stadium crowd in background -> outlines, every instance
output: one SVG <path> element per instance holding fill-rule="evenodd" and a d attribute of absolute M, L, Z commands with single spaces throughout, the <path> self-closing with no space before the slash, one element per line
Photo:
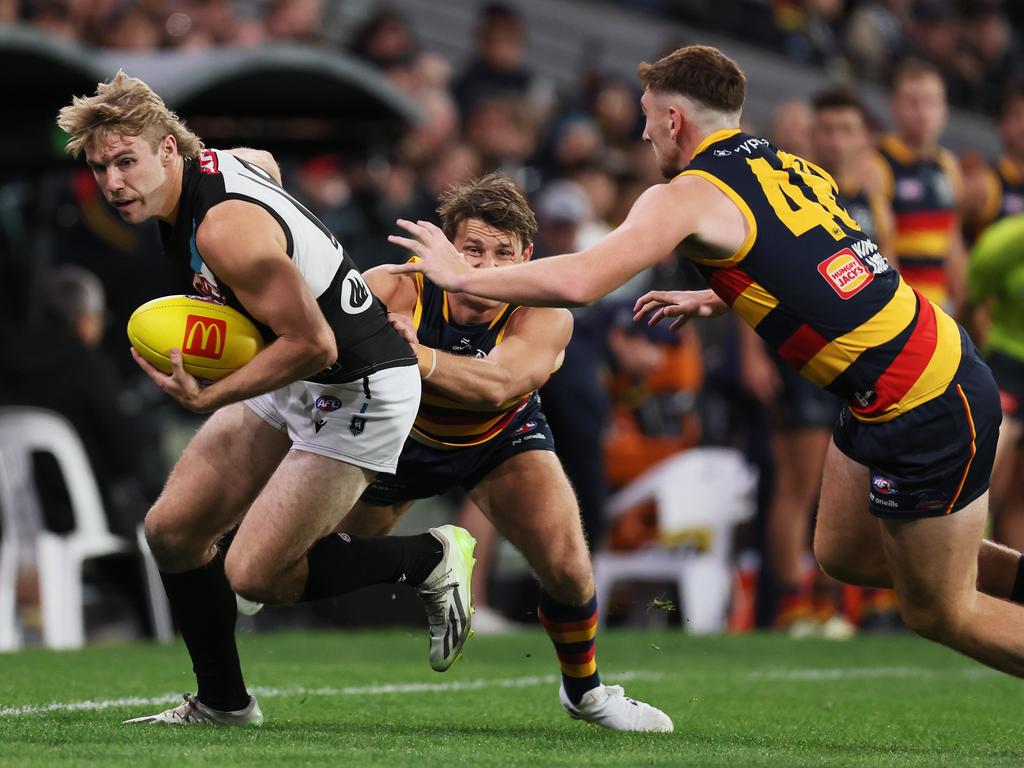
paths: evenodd
<path fill-rule="evenodd" d="M 281 41 L 346 48 L 379 70 L 417 103 L 424 116 L 382 159 L 333 155 L 278 157 L 290 188 L 329 226 L 362 269 L 405 260 L 408 255 L 385 241 L 397 218 L 435 220 L 438 195 L 454 183 L 495 169 L 511 177 L 530 198 L 540 223 L 535 258 L 585 247 L 620 222 L 641 191 L 662 180 L 652 153 L 643 142 L 638 83 L 595 71 L 582 72 L 577 90 L 561 94 L 526 60 L 528 26 L 513 4 L 482 4 L 469 59 L 461 68 L 420 45 L 414 26 L 402 14 L 377 3 L 356 22 L 331 0 L 171 0 L 83 2 L 76 0 L 0 0 L 0 23 L 24 21 L 59 39 L 124 50 L 200 49 Z M 1024 173 L 1022 98 L 1003 98 L 1024 67 L 1020 43 L 1024 5 L 994 0 L 754 0 L 725 4 L 702 0 L 630 0 L 623 4 L 772 48 L 852 84 L 871 81 L 895 87 L 891 121 L 863 111 L 854 92 L 809 104 L 797 100 L 780 106 L 772 125 L 747 127 L 748 132 L 770 134 L 781 149 L 810 158 L 834 173 L 844 194 L 861 199 L 866 216 L 877 217 L 877 241 L 887 240 L 890 219 L 895 225 L 891 262 L 917 261 L 922 278 L 953 298 L 951 309 L 969 310 L 968 297 L 980 303 L 999 288 L 968 286 L 959 215 L 965 216 L 967 247 L 994 219 L 1024 212 L 1021 184 Z M 644 546 L 653 539 L 651 510 L 638 510 L 618 521 L 609 534 L 603 512 L 607 488 L 618 489 L 659 459 L 700 442 L 740 446 L 762 470 L 761 516 L 740 539 L 742 547 L 765 552 L 758 621 L 788 628 L 799 620 L 828 620 L 834 609 L 811 606 L 817 570 L 806 551 L 824 444 L 813 436 L 827 427 L 820 414 L 796 413 L 777 368 L 728 320 L 706 324 L 675 338 L 628 327 L 620 310 L 649 288 L 694 288 L 700 281 L 689 266 L 673 260 L 642 274 L 602 305 L 575 311 L 575 332 L 563 366 L 541 392 L 562 462 L 578 493 L 591 548 Z M 127 227 L 106 209 L 83 168 L 69 173 L 61 221 L 54 222 L 62 261 L 94 269 L 107 289 L 111 324 L 120 328 L 134 305 L 161 292 L 160 266 L 147 258 L 133 268 L 128 257 L 160 250 L 153 232 Z M 947 103 L 1002 117 L 1003 161 L 967 155 L 964 169 L 939 145 Z M 848 109 L 854 113 L 855 151 L 837 157 L 821 147 L 822 114 Z M 136 373 L 117 332 L 102 349 L 127 373 Z M 850 622 L 862 622 L 861 596 L 847 593 L 843 602 Z M 1001 195 L 1000 202 L 974 207 L 973 188 Z M 188 422 L 164 403 L 150 403 L 174 423 Z M 121 402 L 137 402 L 145 387 L 128 384 Z M 4 403 L 28 402 L 24 394 L 2 391 Z M 887 604 L 888 596 L 869 593 L 867 604 Z M 806 428 L 809 442 L 792 439 L 792 430 Z M 793 475 L 793 454 L 808 477 Z M 795 524 L 801 535 L 779 540 Z M 819 587 L 833 606 L 832 586 Z M 882 123 L 893 126 L 892 135 L 881 137 Z"/>

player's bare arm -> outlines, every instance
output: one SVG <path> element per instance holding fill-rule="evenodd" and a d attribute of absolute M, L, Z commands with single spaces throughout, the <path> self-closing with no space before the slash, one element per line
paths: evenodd
<path fill-rule="evenodd" d="M 420 357 L 421 374 L 425 373 L 422 367 L 422 356 L 418 349 L 418 340 L 411 320 L 416 304 L 418 294 L 415 276 L 391 274 L 383 264 L 364 273 L 363 277 L 371 291 L 386 307 L 389 321 L 395 329 Z"/>
<path fill-rule="evenodd" d="M 415 279 L 412 275 L 392 274 L 385 265 L 368 271 L 364 277 L 371 290 L 387 305 L 392 323 L 413 346 L 417 353 L 421 375 L 428 376 L 430 385 L 446 396 L 463 402 L 496 406 L 539 388 L 560 365 L 572 333 L 573 325 L 572 315 L 565 310 L 553 308 L 520 308 L 510 319 L 502 342 L 485 358 L 454 355 L 422 345 L 416 340 L 411 321 L 417 298 Z"/>
<path fill-rule="evenodd" d="M 255 319 L 271 328 L 277 338 L 246 365 L 222 380 L 205 388 L 183 369 L 180 350 L 172 350 L 170 354 L 174 370 L 171 376 L 164 375 L 132 352 L 136 360 L 157 384 L 186 408 L 198 412 L 209 412 L 227 404 L 270 391 L 318 372 L 337 360 L 337 351 L 334 336 L 304 280 L 285 251 L 284 235 L 276 221 L 258 206 L 240 201 L 227 201 L 211 209 L 197 231 L 197 246 L 205 261 L 227 285 L 231 286 L 239 300 Z"/>
<path fill-rule="evenodd" d="M 694 177 L 681 177 L 670 183 L 651 187 L 639 197 L 624 222 L 594 245 L 580 252 L 541 259 L 496 270 L 476 270 L 469 266 L 439 228 L 429 222 L 400 220 L 397 224 L 411 236 L 390 235 L 388 241 L 407 248 L 420 257 L 421 261 L 389 267 L 393 273 L 423 272 L 432 282 L 446 289 L 529 306 L 582 306 L 591 304 L 642 270 L 659 262 L 680 242 L 698 230 L 697 223 L 706 204 L 700 194 L 714 189 L 710 184 Z"/>
<path fill-rule="evenodd" d="M 464 403 L 499 406 L 540 388 L 561 363 L 573 329 L 572 315 L 567 310 L 555 308 L 520 308 L 510 319 L 503 341 L 484 358 L 456 355 L 420 346 L 421 369 L 426 357 L 434 367 L 428 385 L 446 396 Z"/>

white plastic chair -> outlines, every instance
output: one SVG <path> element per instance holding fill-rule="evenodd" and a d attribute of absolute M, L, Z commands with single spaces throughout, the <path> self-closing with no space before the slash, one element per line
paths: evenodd
<path fill-rule="evenodd" d="M 20 513 L 17 507 L 19 500 L 25 496 L 15 488 L 14 477 L 23 475 L 21 471 L 13 472 L 7 468 L 6 463 L 0 460 L 0 651 L 16 650 L 23 644 L 18 621 L 16 599 L 17 579 L 20 560 L 19 531 L 18 518 Z"/>
<path fill-rule="evenodd" d="M 696 633 L 712 633 L 724 630 L 730 592 L 733 532 L 736 525 L 752 518 L 756 510 L 757 473 L 737 450 L 702 446 L 683 452 L 658 464 L 611 498 L 606 511 L 612 517 L 653 498 L 657 507 L 660 543 L 637 551 L 622 553 L 604 551 L 594 554 L 593 563 L 600 618 L 605 616 L 611 589 L 616 582 L 629 580 L 652 581 L 674 581 L 678 586 L 684 628 Z M 696 540 L 700 546 L 686 545 Z"/>
<path fill-rule="evenodd" d="M 14 489 L 35 493 L 31 473 L 31 453 L 44 452 L 53 455 L 63 476 L 70 497 L 74 522 L 74 529 L 64 535 L 42 530 L 37 539 L 37 565 L 39 572 L 43 617 L 43 640 L 48 647 L 62 649 L 82 647 L 84 640 L 84 619 L 82 565 L 84 561 L 117 553 L 139 552 L 144 557 L 146 582 L 151 614 L 158 639 L 164 643 L 173 639 L 168 602 L 140 528 L 138 551 L 134 543 L 110 533 L 98 486 L 81 441 L 71 424 L 59 414 L 38 408 L 0 408 L 0 486 L 4 488 L 0 501 L 14 494 Z"/>

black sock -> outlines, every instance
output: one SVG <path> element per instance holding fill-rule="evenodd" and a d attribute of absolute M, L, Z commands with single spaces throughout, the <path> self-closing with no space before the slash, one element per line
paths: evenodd
<path fill-rule="evenodd" d="M 330 535 L 316 542 L 307 554 L 308 577 L 301 601 L 317 600 L 343 594 L 372 584 L 405 582 L 412 586 L 420 584 L 440 561 L 444 550 L 441 542 L 429 533 L 412 536 L 365 537 L 341 533 Z"/>
<path fill-rule="evenodd" d="M 1020 604 L 1024 604 L 1024 555 L 1022 555 L 1018 562 L 1017 572 L 1011 593 L 1009 597 L 1010 601 Z"/>
<path fill-rule="evenodd" d="M 225 575 L 223 550 L 218 549 L 218 553 L 212 561 L 203 567 L 181 573 L 160 573 L 173 614 L 193 662 L 193 667 L 198 683 L 198 698 L 205 705 L 221 711 L 232 711 L 245 708 L 249 701 L 240 666 L 234 634 L 237 612 L 235 596 Z"/>

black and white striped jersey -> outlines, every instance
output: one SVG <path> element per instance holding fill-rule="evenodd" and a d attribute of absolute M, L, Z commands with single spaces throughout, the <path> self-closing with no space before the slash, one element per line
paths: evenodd
<path fill-rule="evenodd" d="M 225 151 L 205 149 L 195 158 L 185 159 L 178 215 L 173 225 L 160 223 L 165 254 L 174 260 L 183 260 L 191 274 L 192 291 L 237 309 L 254 322 L 268 343 L 275 338 L 272 331 L 252 317 L 227 284 L 220 280 L 205 262 L 196 245 L 196 232 L 208 211 L 225 200 L 242 200 L 266 209 L 282 227 L 287 243 L 287 253 L 305 279 L 320 308 L 335 334 L 339 356 L 335 364 L 308 379 L 320 383 L 339 383 L 353 381 L 379 370 L 416 364 L 416 358 L 410 347 L 388 323 L 384 306 L 370 291 L 352 260 L 326 226 L 278 184 L 264 170 Z"/>

